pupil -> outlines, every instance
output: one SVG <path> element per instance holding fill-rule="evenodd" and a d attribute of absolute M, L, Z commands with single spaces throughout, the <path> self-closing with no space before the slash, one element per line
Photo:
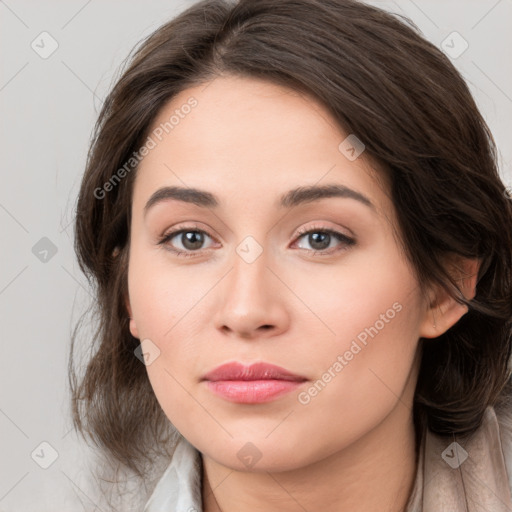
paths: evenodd
<path fill-rule="evenodd" d="M 195 249 L 199 248 L 202 244 L 203 240 L 202 239 L 202 234 L 194 231 L 190 232 L 183 233 L 184 238 L 186 239 L 182 240 L 184 246 L 189 249 Z"/>
<path fill-rule="evenodd" d="M 330 239 L 330 235 L 326 233 L 314 233 L 310 235 L 310 242 L 311 246 L 315 249 L 325 249 L 329 244 Z M 318 242 L 320 241 L 316 240 L 319 238 L 324 238 L 323 241 Z M 327 240 L 327 245 L 325 245 L 325 240 Z M 320 244 L 319 248 L 318 246 L 317 248 L 316 244 Z"/>

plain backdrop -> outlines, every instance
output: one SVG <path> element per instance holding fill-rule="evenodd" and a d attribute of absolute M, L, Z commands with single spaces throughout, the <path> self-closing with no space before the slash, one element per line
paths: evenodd
<path fill-rule="evenodd" d="M 0 287 L 1 338 L 0 369 L 0 512 L 98 510 L 83 477 L 91 453 L 71 430 L 67 373 L 67 366 L 71 328 L 92 298 L 86 280 L 79 270 L 73 252 L 73 212 L 93 125 L 116 71 L 136 43 L 193 2 L 181 0 L 114 1 L 110 0 L 80 0 L 33 2 L 25 0 L 0 0 L 0 114 L 1 168 L 0 206 L 1 244 Z M 512 0 L 435 1 L 415 0 L 369 2 L 411 18 L 429 40 L 442 49 L 448 40 L 454 63 L 464 76 L 495 137 L 500 153 L 501 173 L 506 183 L 512 186 L 512 30 Z"/>

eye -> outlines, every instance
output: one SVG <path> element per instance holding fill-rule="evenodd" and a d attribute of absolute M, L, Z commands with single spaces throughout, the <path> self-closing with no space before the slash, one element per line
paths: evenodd
<path fill-rule="evenodd" d="M 305 249 L 306 251 L 328 255 L 332 254 L 334 252 L 342 251 L 355 244 L 355 240 L 335 230 L 321 227 L 315 227 L 307 229 L 299 230 L 298 240 L 306 237 L 307 242 L 313 249 Z M 334 242 L 338 242 L 338 246 L 333 248 L 330 244 Z"/>
<path fill-rule="evenodd" d="M 308 229 L 299 230 L 296 240 L 305 238 L 312 248 L 310 249 L 298 247 L 312 253 L 326 255 L 345 250 L 357 242 L 353 239 L 335 230 L 321 227 L 313 227 Z M 162 236 L 157 244 L 165 246 L 169 250 L 179 256 L 188 257 L 196 256 L 203 248 L 206 238 L 213 239 L 207 232 L 195 226 L 190 227 L 180 227 Z M 338 242 L 338 246 L 331 247 L 333 242 Z M 176 238 L 176 242 L 171 241 Z"/>
<path fill-rule="evenodd" d="M 194 227 L 182 227 L 166 234 L 158 241 L 159 245 L 164 245 L 171 251 L 180 256 L 188 257 L 193 256 L 202 249 L 204 249 L 203 245 L 206 237 L 211 238 L 205 231 Z M 177 248 L 171 242 L 175 237 L 178 244 L 181 244 L 182 248 Z"/>

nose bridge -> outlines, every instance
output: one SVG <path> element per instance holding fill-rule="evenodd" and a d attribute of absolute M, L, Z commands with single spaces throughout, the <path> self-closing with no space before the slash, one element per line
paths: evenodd
<path fill-rule="evenodd" d="M 267 267 L 269 263 L 268 252 L 260 245 L 258 249 L 253 240 L 243 240 L 236 249 L 236 254 L 233 259 L 233 268 L 230 278 L 231 282 L 229 286 L 228 294 L 234 308 L 243 311 L 243 309 L 253 309 L 259 307 L 258 303 L 264 302 L 264 296 L 269 293 L 269 276 L 270 272 Z"/>
<path fill-rule="evenodd" d="M 265 250 L 260 244 L 250 237 L 246 237 L 236 248 L 232 261 L 232 268 L 225 282 L 218 312 L 218 327 L 248 334 L 263 326 L 276 326 L 282 322 L 283 307 L 278 298 L 277 279 L 267 266 L 271 266 L 270 257 L 270 251 Z"/>

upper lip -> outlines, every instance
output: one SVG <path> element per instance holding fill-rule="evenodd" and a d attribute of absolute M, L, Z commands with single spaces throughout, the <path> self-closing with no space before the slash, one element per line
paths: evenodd
<path fill-rule="evenodd" d="M 255 363 L 248 366 L 238 362 L 229 362 L 216 368 L 204 375 L 203 380 L 214 381 L 219 381 L 234 380 L 241 381 L 264 380 L 271 380 L 303 381 L 307 380 L 305 377 L 294 374 L 281 367 L 269 363 L 261 362 Z"/>

